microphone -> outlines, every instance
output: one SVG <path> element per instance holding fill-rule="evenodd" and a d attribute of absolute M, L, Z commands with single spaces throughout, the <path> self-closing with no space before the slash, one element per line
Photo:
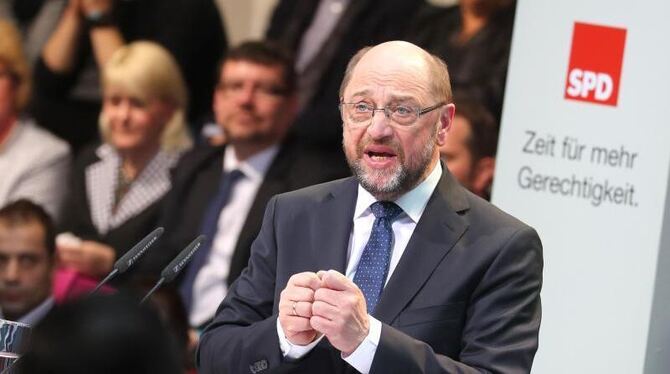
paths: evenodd
<path fill-rule="evenodd" d="M 98 292 L 101 287 L 115 277 L 116 275 L 121 274 L 128 270 L 147 250 L 164 232 L 164 228 L 158 227 L 134 246 L 119 259 L 115 263 L 111 272 L 100 282 L 97 285 L 89 295 L 92 295 Z"/>
<path fill-rule="evenodd" d="M 202 244 L 205 239 L 205 235 L 200 235 L 178 254 L 161 272 L 161 277 L 151 290 L 144 296 L 140 302 L 140 305 L 144 303 L 162 284 L 172 282 L 176 277 L 185 267 L 190 261 L 192 257 Z"/>

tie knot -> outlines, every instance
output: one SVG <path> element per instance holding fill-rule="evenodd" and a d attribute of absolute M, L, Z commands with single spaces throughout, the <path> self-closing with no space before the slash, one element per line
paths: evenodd
<path fill-rule="evenodd" d="M 234 169 L 223 173 L 219 182 L 218 189 L 218 195 L 225 196 L 224 200 L 221 200 L 220 204 L 225 204 L 230 194 L 233 187 L 237 182 L 246 175 L 240 170 L 238 169 Z M 223 207 L 223 205 L 220 206 Z"/>
<path fill-rule="evenodd" d="M 370 208 L 372 212 L 376 218 L 385 218 L 391 220 L 395 219 L 403 210 L 396 204 L 392 202 L 386 201 L 379 201 L 372 204 Z"/>
<path fill-rule="evenodd" d="M 244 174 L 241 170 L 237 169 L 233 169 L 225 173 L 225 175 L 228 179 L 229 178 L 234 181 L 244 176 Z"/>
<path fill-rule="evenodd" d="M 220 182 L 219 186 L 230 185 L 234 184 L 245 175 L 241 170 L 237 169 L 232 169 L 232 170 L 224 172 L 221 176 Z"/>

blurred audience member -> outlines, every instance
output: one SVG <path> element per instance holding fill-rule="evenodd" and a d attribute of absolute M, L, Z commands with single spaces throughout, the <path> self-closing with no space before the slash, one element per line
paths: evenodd
<path fill-rule="evenodd" d="M 28 198 L 40 204 L 57 220 L 66 191 L 68 173 L 70 166 L 70 153 L 67 144 L 40 128 L 30 119 L 21 117 L 21 113 L 30 95 L 30 77 L 28 64 L 22 50 L 20 35 L 15 27 L 7 21 L 0 20 L 0 167 L 2 173 L 0 180 L 0 206 L 21 198 Z"/>
<path fill-rule="evenodd" d="M 459 91 L 484 104 L 498 120 L 501 113 L 514 19 L 515 0 L 460 0 L 458 6 L 444 7 L 425 4 L 415 18 L 406 39 L 423 47 L 448 61 L 450 76 L 454 91 Z"/>
<path fill-rule="evenodd" d="M 215 74 L 216 65 L 226 48 L 226 39 L 219 11 L 212 0 L 69 0 L 57 26 L 44 48 L 41 57 L 36 66 L 36 92 L 33 110 L 35 117 L 46 127 L 70 142 L 76 150 L 96 138 L 95 124 L 100 108 L 99 72 L 115 51 L 126 43 L 137 40 L 153 40 L 169 50 L 179 63 L 188 86 L 192 103 L 188 118 L 193 122 L 211 110 L 210 93 L 213 87 L 212 79 Z"/>
<path fill-rule="evenodd" d="M 33 325 L 40 321 L 53 306 L 53 300 L 51 296 L 51 281 L 54 265 L 54 226 L 51 219 L 42 207 L 24 199 L 9 204 L 0 209 L 0 317 L 11 320 Z"/>
<path fill-rule="evenodd" d="M 115 260 L 156 227 L 163 198 L 171 186 L 170 171 L 184 150 L 190 147 L 191 141 L 184 120 L 187 104 L 186 88 L 176 63 L 167 50 L 153 42 L 134 42 L 115 51 L 103 73 L 104 99 L 100 120 L 101 133 L 105 143 L 84 149 L 74 168 L 73 182 L 66 207 L 68 214 L 61 229 L 72 234 L 58 237 L 58 255 L 61 265 L 94 277 L 102 276 L 109 271 Z"/>
<path fill-rule="evenodd" d="M 10 20 L 17 26 L 23 37 L 24 50 L 31 66 L 41 54 L 41 50 L 55 28 L 62 12 L 67 3 L 67 0 L 0 0 L 0 19 Z"/>
<path fill-rule="evenodd" d="M 169 331 L 176 345 L 178 352 L 182 352 L 180 356 L 185 372 L 190 373 L 195 373 L 195 364 L 194 362 L 197 339 L 190 328 L 186 311 L 177 289 L 171 284 L 167 284 L 155 291 L 148 299 L 149 303 L 155 307 L 167 331 Z M 136 289 L 141 290 L 143 296 L 155 285 L 156 280 L 149 277 L 143 279 L 139 279 L 136 284 Z"/>
<path fill-rule="evenodd" d="M 446 138 L 445 144 L 440 147 L 441 157 L 445 162 L 450 172 L 468 189 L 479 196 L 489 200 L 494 173 L 498 136 L 498 126 L 493 117 L 484 106 L 471 101 L 457 99 L 455 118 Z"/>
<path fill-rule="evenodd" d="M 408 24 L 424 0 L 280 0 L 274 11 L 266 34 L 267 38 L 278 42 L 293 51 L 296 57 L 296 69 L 299 77 L 298 84 L 298 93 L 300 105 L 300 112 L 293 129 L 298 135 L 300 140 L 313 144 L 319 144 L 324 152 L 328 151 L 344 159 L 341 146 L 342 142 L 341 119 L 337 106 L 339 89 L 348 60 L 362 47 L 390 40 L 398 39 L 405 35 Z"/>
<path fill-rule="evenodd" d="M 30 344 L 26 352 L 18 362 L 18 374 L 79 374 L 102 373 L 148 374 L 179 374 L 183 372 L 179 364 L 179 357 L 175 344 L 152 308 L 140 307 L 136 299 L 123 294 L 89 297 L 55 307 L 33 331 Z"/>
<path fill-rule="evenodd" d="M 214 93 L 214 110 L 217 122 L 221 127 L 227 139 L 227 145 L 220 147 L 204 146 L 183 157 L 175 171 L 173 182 L 174 186 L 167 198 L 163 224 L 169 237 L 167 246 L 174 254 L 183 248 L 201 232 L 209 239 L 199 250 L 185 271 L 180 289 L 189 312 L 191 326 L 200 327 L 212 318 L 230 283 L 237 278 L 247 263 L 251 244 L 259 231 L 266 204 L 273 195 L 349 174 L 346 164 L 322 156 L 317 149 L 311 149 L 299 144 L 286 135 L 296 115 L 297 99 L 292 59 L 285 51 L 268 42 L 246 42 L 230 51 L 221 65 L 217 87 Z"/>

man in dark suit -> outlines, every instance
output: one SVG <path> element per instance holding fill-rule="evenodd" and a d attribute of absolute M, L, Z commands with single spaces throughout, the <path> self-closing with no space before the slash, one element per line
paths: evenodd
<path fill-rule="evenodd" d="M 339 151 L 342 143 L 339 113 L 333 103 L 338 101 L 337 91 L 342 79 L 342 75 L 350 58 L 362 47 L 403 37 L 415 13 L 425 1 L 418 0 L 279 0 L 273 12 L 265 37 L 276 41 L 289 48 L 296 55 L 301 109 L 292 130 L 298 137 L 320 145 L 324 152 L 335 152 L 344 159 Z"/>
<path fill-rule="evenodd" d="M 408 42 L 390 42 L 360 51 L 348 65 L 340 92 L 345 154 L 355 177 L 331 182 L 274 197 L 268 204 L 261 232 L 253 245 L 249 266 L 232 287 L 212 322 L 202 336 L 198 354 L 200 373 L 252 373 L 273 372 L 316 373 L 529 373 L 538 342 L 542 272 L 542 247 L 536 231 L 462 188 L 439 161 L 439 146 L 444 143 L 455 113 L 446 66 L 442 61 Z"/>
<path fill-rule="evenodd" d="M 184 156 L 176 168 L 173 177 L 173 188 L 168 196 L 162 224 L 166 227 L 168 253 L 179 251 L 200 233 L 204 233 L 208 238 L 187 269 L 181 281 L 181 292 L 190 315 L 191 326 L 198 327 L 210 322 L 228 287 L 247 264 L 251 244 L 260 229 L 265 205 L 273 195 L 348 175 L 346 165 L 338 165 L 323 159 L 321 155 L 285 136 L 295 117 L 296 105 L 293 65 L 290 55 L 274 45 L 263 42 L 246 42 L 230 51 L 221 65 L 213 106 L 217 121 L 224 133 L 228 143 L 221 147 L 203 146 Z M 153 251 L 166 262 L 170 259 L 163 252 Z"/>

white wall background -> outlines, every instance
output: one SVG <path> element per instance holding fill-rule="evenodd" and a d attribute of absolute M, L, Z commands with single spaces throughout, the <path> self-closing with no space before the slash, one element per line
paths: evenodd
<path fill-rule="evenodd" d="M 670 3 L 664 0 L 644 0 L 633 3 L 626 0 L 562 0 L 519 0 L 518 5 L 493 192 L 493 202 L 536 228 L 543 240 L 545 259 L 543 297 L 543 318 L 540 336 L 540 346 L 534 367 L 534 373 L 633 373 L 670 374 L 670 313 L 667 309 L 670 290 L 667 273 L 669 261 L 668 187 L 670 158 L 670 129 L 667 110 L 670 99 L 670 77 L 665 73 L 670 65 L 670 49 L 665 39 L 670 33 L 670 24 L 666 19 L 670 11 Z M 574 21 L 626 28 L 627 33 L 620 86 L 618 106 L 612 107 L 563 99 L 571 45 Z M 521 166 L 530 166 L 534 172 L 546 175 L 590 177 L 596 182 L 635 186 L 635 206 L 606 203 L 596 207 L 589 200 L 520 188 L 518 180 Z M 554 136 L 558 153 L 564 136 L 576 137 L 582 144 L 614 148 L 624 147 L 639 154 L 633 168 L 618 168 L 523 152 L 528 129 L 545 138 Z M 659 259 L 667 265 L 660 267 Z"/>

